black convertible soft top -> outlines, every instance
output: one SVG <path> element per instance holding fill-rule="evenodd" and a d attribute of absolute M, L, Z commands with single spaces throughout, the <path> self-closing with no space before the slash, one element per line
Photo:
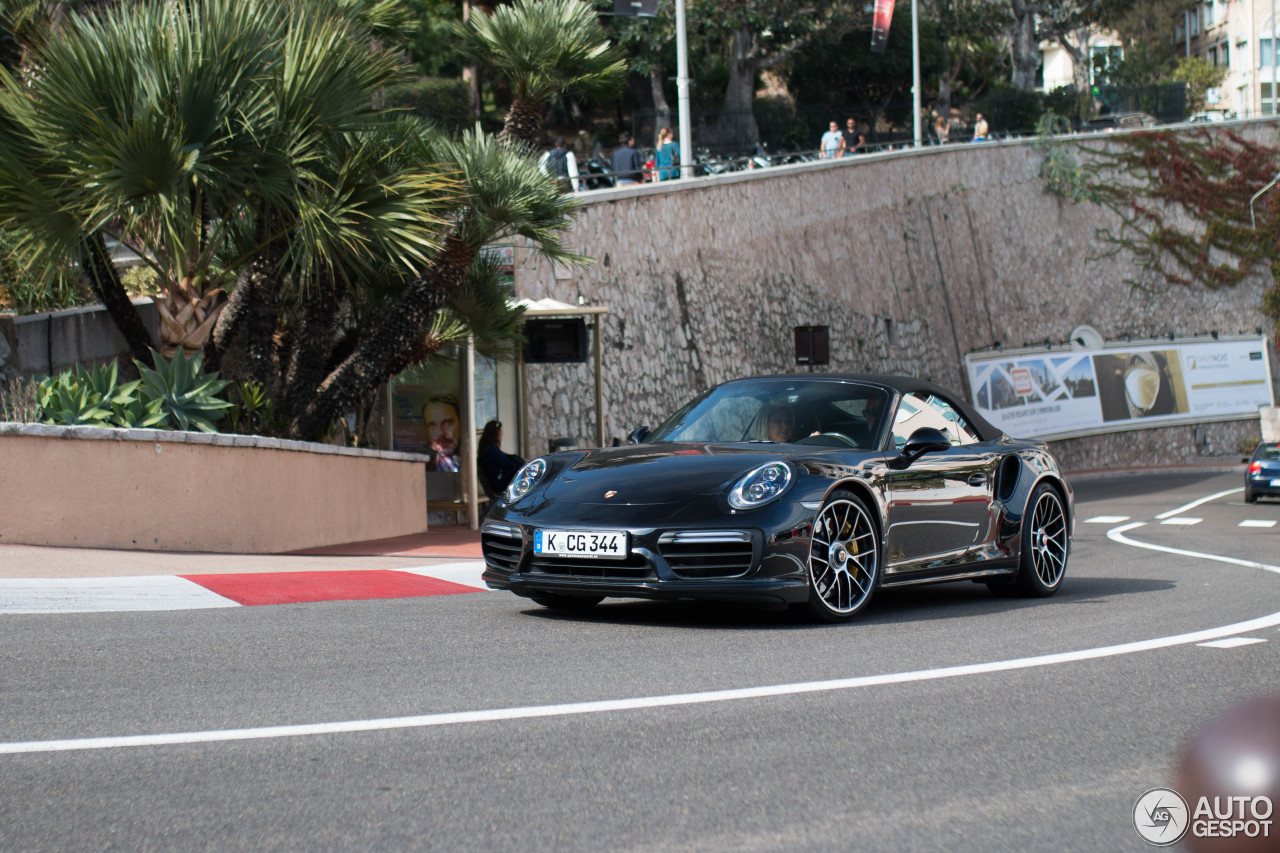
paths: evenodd
<path fill-rule="evenodd" d="M 777 374 L 742 378 L 721 383 L 726 385 L 735 382 L 769 379 L 778 379 L 802 381 L 848 381 L 881 386 L 901 395 L 917 392 L 940 396 L 949 401 L 975 430 L 983 441 L 993 441 L 999 439 L 1003 433 L 975 412 L 964 398 L 929 381 L 913 377 L 890 375 L 834 373 L 803 373 L 799 374 Z"/>

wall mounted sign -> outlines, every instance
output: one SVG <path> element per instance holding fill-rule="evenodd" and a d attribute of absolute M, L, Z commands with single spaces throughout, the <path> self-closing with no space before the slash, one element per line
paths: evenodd
<path fill-rule="evenodd" d="M 1271 374 L 1266 339 L 1257 337 L 1112 346 L 1088 350 L 1022 350 L 1015 352 L 970 354 L 965 357 L 973 404 L 989 422 L 1012 436 L 1057 438 L 1183 423 L 1198 423 L 1256 417 L 1260 407 L 1274 405 Z"/>

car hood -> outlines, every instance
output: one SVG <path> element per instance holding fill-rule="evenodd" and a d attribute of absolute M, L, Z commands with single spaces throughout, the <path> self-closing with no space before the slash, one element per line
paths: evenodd
<path fill-rule="evenodd" d="M 552 500 L 575 503 L 625 505 L 672 503 L 702 495 L 725 492 L 736 480 L 755 467 L 776 460 L 815 456 L 814 448 L 764 443 L 705 444 L 693 443 L 661 443 L 592 450 L 561 471 L 547 486 L 546 497 Z"/>

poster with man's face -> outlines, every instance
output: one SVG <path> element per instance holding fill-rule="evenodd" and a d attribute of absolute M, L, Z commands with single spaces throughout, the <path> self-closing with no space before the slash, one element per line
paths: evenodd
<path fill-rule="evenodd" d="M 444 360 L 438 367 L 414 378 L 422 380 L 409 384 L 394 384 L 392 391 L 392 424 L 394 448 L 399 451 L 428 454 L 432 457 L 427 467 L 430 471 L 455 472 L 459 470 L 462 428 L 459 386 L 458 363 L 456 359 Z"/>

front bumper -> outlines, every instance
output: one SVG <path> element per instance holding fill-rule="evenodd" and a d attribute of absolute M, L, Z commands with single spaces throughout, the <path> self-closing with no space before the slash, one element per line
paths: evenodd
<path fill-rule="evenodd" d="M 481 543 L 485 561 L 484 580 L 490 588 L 508 590 L 525 597 L 549 594 L 676 600 L 681 599 L 728 601 L 780 607 L 807 600 L 807 568 L 812 514 L 797 504 L 776 504 L 769 515 L 751 518 L 762 527 L 716 524 L 645 527 L 621 525 L 534 522 L 508 516 L 487 520 L 482 527 Z M 533 533 L 538 527 L 564 529 L 626 529 L 631 547 L 625 559 L 549 558 L 533 554 Z"/>

